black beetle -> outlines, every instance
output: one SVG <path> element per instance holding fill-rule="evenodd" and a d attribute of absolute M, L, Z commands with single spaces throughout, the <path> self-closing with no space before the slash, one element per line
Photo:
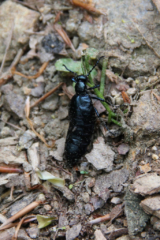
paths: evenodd
<path fill-rule="evenodd" d="M 100 87 L 98 86 L 100 85 L 89 88 L 87 88 L 86 84 L 88 80 L 88 77 L 94 68 L 95 68 L 102 57 L 101 56 L 93 67 L 88 73 L 87 75 L 77 75 L 77 74 L 73 72 L 64 65 L 63 65 L 68 71 L 73 73 L 76 76 L 71 80 L 76 83 L 75 88 L 76 93 L 71 100 L 69 112 L 69 117 L 70 123 L 66 139 L 64 154 L 64 158 L 67 162 L 69 166 L 73 166 L 79 161 L 82 156 L 86 154 L 87 150 L 87 148 L 91 142 L 95 124 L 96 118 L 95 113 L 96 113 L 98 117 L 99 115 L 97 111 L 93 106 L 91 98 L 96 99 L 101 101 L 105 101 L 106 100 L 96 97 L 90 97 L 88 93 L 88 89 L 89 90 Z"/>

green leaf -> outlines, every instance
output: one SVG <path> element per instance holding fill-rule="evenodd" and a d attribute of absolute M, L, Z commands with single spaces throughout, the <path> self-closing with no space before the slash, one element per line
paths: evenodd
<path fill-rule="evenodd" d="M 45 227 L 49 225 L 50 225 L 53 220 L 57 220 L 57 218 L 55 217 L 46 216 L 42 215 L 37 215 L 36 218 L 37 216 L 38 226 L 39 230 L 40 229 Z"/>
<path fill-rule="evenodd" d="M 64 72 L 68 72 L 66 68 L 63 65 L 63 64 L 66 65 L 67 68 L 76 73 L 79 75 L 82 74 L 83 70 L 82 72 L 81 61 L 75 61 L 71 59 L 67 58 L 63 58 L 58 60 L 57 60 L 55 64 L 56 70 L 59 71 Z"/>
<path fill-rule="evenodd" d="M 80 174 L 88 174 L 88 172 L 86 171 L 80 171 Z"/>
<path fill-rule="evenodd" d="M 73 184 L 70 184 L 69 187 L 70 191 L 73 187 Z"/>
<path fill-rule="evenodd" d="M 41 180 L 46 180 L 50 182 L 54 185 L 58 187 L 64 187 L 65 183 L 65 180 L 64 179 L 53 176 L 52 174 L 46 171 L 43 171 L 43 172 L 38 169 L 36 172 L 38 176 Z"/>

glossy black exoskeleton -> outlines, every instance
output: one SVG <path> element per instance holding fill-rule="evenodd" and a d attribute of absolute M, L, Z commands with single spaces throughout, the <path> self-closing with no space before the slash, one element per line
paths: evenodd
<path fill-rule="evenodd" d="M 95 113 L 99 116 L 97 111 L 93 106 L 91 98 L 97 99 L 101 101 L 105 101 L 104 100 L 97 97 L 90 97 L 87 91 L 96 88 L 100 87 L 99 86 L 95 86 L 87 89 L 86 82 L 87 84 L 88 78 L 88 77 L 92 71 L 96 66 L 102 57 L 101 56 L 95 65 L 92 69 L 91 69 L 87 75 L 77 75 L 66 67 L 64 64 L 64 66 L 67 70 L 75 74 L 76 76 L 71 80 L 76 83 L 75 88 L 76 93 L 71 100 L 69 112 L 69 117 L 70 123 L 68 131 L 65 145 L 64 158 L 70 166 L 74 166 L 82 156 L 86 154 L 87 150 L 87 148 L 91 142 L 92 137 L 94 130 L 96 118 Z"/>

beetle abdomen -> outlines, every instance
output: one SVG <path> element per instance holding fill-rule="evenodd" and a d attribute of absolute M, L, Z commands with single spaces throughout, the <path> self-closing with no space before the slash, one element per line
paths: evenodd
<path fill-rule="evenodd" d="M 84 155 L 86 154 L 87 148 L 91 141 L 94 129 L 95 121 L 95 111 L 91 100 L 89 96 L 89 95 L 82 96 L 76 95 L 72 98 L 71 102 L 69 115 L 70 119 L 70 124 L 69 129 L 67 135 L 65 147 L 64 158 L 71 164 L 69 165 L 73 165 Z"/>

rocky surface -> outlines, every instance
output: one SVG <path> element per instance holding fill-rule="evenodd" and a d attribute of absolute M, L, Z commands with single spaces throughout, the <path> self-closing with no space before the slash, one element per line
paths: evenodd
<path fill-rule="evenodd" d="M 59 239 L 89 239 L 126 240 L 133 239 L 140 240 L 159 239 L 160 221 L 159 205 L 160 143 L 159 139 L 160 129 L 160 99 L 159 92 L 160 88 L 159 23 L 160 16 L 158 2 L 149 0 L 145 1 L 104 1 L 104 0 L 89 2 L 81 8 L 74 6 L 68 1 L 37 1 L 36 6 L 33 1 L 27 0 L 17 2 L 8 0 L 0 4 L 1 34 L 0 61 L 4 60 L 0 73 L 0 105 L 1 109 L 0 138 L 0 222 L 4 223 L 7 217 L 15 216 L 17 212 L 32 204 L 38 199 L 42 202 L 35 208 L 24 214 L 43 217 L 43 229 L 38 229 L 39 223 L 35 221 L 21 226 L 18 235 L 18 239 L 36 239 L 40 240 Z M 88 149 L 87 154 L 78 162 L 75 167 L 69 168 L 63 160 L 64 147 L 69 123 L 69 106 L 70 100 L 75 93 L 74 86 L 71 81 L 73 74 L 64 69 L 63 63 L 75 73 L 81 74 L 82 54 L 90 55 L 89 63 L 92 67 L 100 56 L 106 56 L 98 64 L 92 77 L 95 85 L 100 84 L 102 72 L 106 73 L 104 96 L 111 109 L 117 116 L 113 124 L 108 124 L 108 113 L 99 101 L 93 101 L 94 105 L 101 117 L 96 121 L 93 137 L 93 148 Z M 9 239 L 14 238 L 15 228 L 11 228 L 0 232 L 0 239 Z M 53 185 L 50 176 L 57 182 L 60 177 L 66 186 Z M 49 174 L 49 179 L 39 178 L 37 172 Z M 102 70 L 102 66 L 108 57 L 107 69 Z M 43 95 L 56 88 L 51 96 Z M 20 51 L 21 55 L 14 59 L 15 54 Z M 11 38 L 11 44 L 8 43 L 9 34 Z M 115 121 L 121 123 L 121 128 Z M 20 217 L 14 221 L 20 222 Z M 13 17 L 15 21 L 12 28 Z M 99 9 L 100 13 L 94 13 Z M 6 49 L 6 57 L 3 55 Z"/>
<path fill-rule="evenodd" d="M 2 62 L 4 55 L 7 41 L 9 41 L 9 38 L 11 34 L 11 31 L 13 31 L 12 35 L 12 39 L 11 43 L 10 48 L 8 51 L 6 60 L 9 61 L 13 60 L 14 57 L 21 46 L 25 44 L 29 41 L 29 37 L 27 33 L 27 30 L 33 30 L 34 27 L 40 15 L 39 13 L 23 6 L 12 1 L 9 0 L 2 3 L 0 12 L 0 18 L 3 23 L 1 26 L 0 47 L 0 62 Z"/>

